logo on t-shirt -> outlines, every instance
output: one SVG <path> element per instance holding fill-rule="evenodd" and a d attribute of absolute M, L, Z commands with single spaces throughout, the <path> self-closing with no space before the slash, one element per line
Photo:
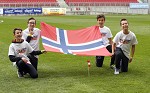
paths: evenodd
<path fill-rule="evenodd" d="M 38 36 L 36 35 L 37 36 L 33 36 L 31 40 L 37 40 Z"/>
<path fill-rule="evenodd" d="M 122 40 L 124 39 L 120 39 L 120 43 L 124 44 L 128 44 L 132 41 L 128 39 Z"/>
<path fill-rule="evenodd" d="M 24 53 L 26 52 L 26 48 L 24 48 L 16 50 L 18 54 L 23 53 Z"/>
<path fill-rule="evenodd" d="M 104 37 L 105 37 L 107 33 L 101 33 L 101 36 Z"/>

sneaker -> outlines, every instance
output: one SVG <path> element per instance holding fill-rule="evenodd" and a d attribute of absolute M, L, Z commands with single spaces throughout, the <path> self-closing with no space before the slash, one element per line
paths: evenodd
<path fill-rule="evenodd" d="M 119 68 L 119 72 L 122 72 L 121 68 L 120 70 Z"/>
<path fill-rule="evenodd" d="M 17 71 L 18 78 L 20 78 L 24 77 L 23 74 L 23 72 L 21 72 Z"/>
<path fill-rule="evenodd" d="M 27 72 L 23 72 L 23 75 L 27 75 L 28 73 Z"/>
<path fill-rule="evenodd" d="M 110 68 L 115 70 L 115 68 L 116 68 L 114 64 L 109 66 L 111 67 Z"/>
<path fill-rule="evenodd" d="M 115 70 L 114 74 L 119 74 L 119 69 L 115 68 Z"/>

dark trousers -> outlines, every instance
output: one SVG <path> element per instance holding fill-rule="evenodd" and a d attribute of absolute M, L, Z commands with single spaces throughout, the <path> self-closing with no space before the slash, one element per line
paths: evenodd
<path fill-rule="evenodd" d="M 29 64 L 22 61 L 24 60 L 18 60 L 20 61 L 16 62 L 17 68 L 18 66 L 18 71 L 21 73 L 26 72 L 24 73 L 29 73 L 29 75 L 33 78 L 37 78 L 38 76 L 38 74 L 36 70 L 32 64 Z"/>
<path fill-rule="evenodd" d="M 37 59 L 34 55 L 29 54 L 28 57 L 29 58 L 31 63 L 35 68 L 37 70 L 38 61 L 38 57 Z"/>
<path fill-rule="evenodd" d="M 122 72 L 127 72 L 128 70 L 128 64 L 129 60 L 124 54 L 121 48 L 116 48 L 114 56 L 115 56 L 115 64 L 117 69 L 120 69 L 120 67 Z M 121 63 L 120 64 L 120 62 L 121 62 Z"/>
<path fill-rule="evenodd" d="M 102 67 L 104 59 L 104 56 L 96 56 L 96 66 L 98 67 Z M 105 48 L 111 53 L 112 51 L 112 47 L 113 46 L 109 45 Z M 114 60 L 115 60 L 114 56 L 112 56 L 111 59 L 110 65 L 113 65 L 114 64 Z"/>

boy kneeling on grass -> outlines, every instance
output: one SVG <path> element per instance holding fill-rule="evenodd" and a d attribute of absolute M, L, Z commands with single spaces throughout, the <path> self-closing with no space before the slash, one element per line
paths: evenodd
<path fill-rule="evenodd" d="M 127 72 L 128 70 L 128 63 L 132 61 L 134 55 L 135 49 L 135 45 L 139 43 L 138 42 L 134 33 L 128 29 L 129 24 L 128 23 L 127 19 L 121 19 L 120 21 L 120 25 L 122 28 L 122 30 L 117 33 L 113 40 L 112 51 L 112 53 L 115 57 L 115 66 L 116 66 L 114 74 L 119 74 L 120 69 L 121 71 L 122 72 Z"/>
<path fill-rule="evenodd" d="M 24 76 L 24 74 L 29 73 L 29 74 L 31 77 L 32 78 L 38 78 L 38 74 L 36 69 L 35 68 L 31 63 L 33 62 L 29 61 L 32 59 L 27 56 L 28 55 L 30 54 L 35 55 L 39 55 L 47 52 L 45 50 L 37 51 L 33 51 L 33 49 L 29 44 L 29 43 L 22 39 L 22 29 L 18 28 L 15 28 L 13 31 L 14 36 L 14 40 L 12 42 L 9 47 L 9 50 L 8 55 L 11 62 L 13 62 L 13 64 L 15 63 L 18 69 L 17 73 L 19 78 Z M 34 61 L 33 59 L 32 61 Z"/>

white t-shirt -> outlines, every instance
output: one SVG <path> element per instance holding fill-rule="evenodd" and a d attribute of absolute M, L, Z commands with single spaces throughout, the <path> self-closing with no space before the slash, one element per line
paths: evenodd
<path fill-rule="evenodd" d="M 112 38 L 113 37 L 111 31 L 108 27 L 105 26 L 102 28 L 99 27 L 101 33 L 102 39 L 104 43 L 105 47 L 106 46 L 110 45 L 109 42 L 108 38 Z"/>
<path fill-rule="evenodd" d="M 21 43 L 11 43 L 9 47 L 9 50 L 8 55 L 12 55 L 18 57 L 23 57 L 27 59 L 28 60 L 30 59 L 26 56 L 33 51 L 33 49 L 29 44 L 28 42 L 24 41 Z"/>
<path fill-rule="evenodd" d="M 40 31 L 41 33 L 41 30 L 37 28 L 34 28 L 33 31 L 34 32 L 33 37 L 29 43 L 34 50 L 34 51 L 38 51 L 39 49 L 39 41 L 41 36 Z M 28 28 L 24 30 L 23 33 L 22 39 L 23 38 L 25 40 L 26 40 L 29 34 L 29 29 Z"/>
<path fill-rule="evenodd" d="M 134 33 L 130 31 L 129 30 L 129 34 L 124 34 L 123 31 L 121 31 L 117 33 L 113 40 L 114 43 L 116 43 L 116 47 L 117 47 L 121 48 L 126 57 L 129 58 L 130 53 L 130 49 L 132 45 L 138 44 L 138 42 Z"/>

